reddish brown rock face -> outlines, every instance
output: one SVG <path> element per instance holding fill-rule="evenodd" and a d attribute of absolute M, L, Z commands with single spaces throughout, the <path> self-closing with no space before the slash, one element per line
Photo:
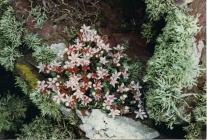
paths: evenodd
<path fill-rule="evenodd" d="M 201 27 L 201 31 L 197 34 L 196 39 L 197 37 L 197 41 L 202 40 L 205 42 L 206 45 L 206 9 L 205 4 L 206 6 L 206 0 L 195 0 L 190 4 L 189 8 L 190 6 L 190 9 L 193 9 L 190 11 L 190 15 L 192 15 L 196 17 L 197 15 L 199 20 L 199 24 Z"/>

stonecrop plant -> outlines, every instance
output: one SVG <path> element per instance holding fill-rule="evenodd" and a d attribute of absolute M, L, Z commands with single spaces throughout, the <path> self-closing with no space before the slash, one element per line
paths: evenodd
<path fill-rule="evenodd" d="M 96 108 L 101 109 L 109 113 L 113 117 L 124 114 L 129 113 L 133 113 L 136 117 L 142 119 L 147 117 L 147 116 L 142 105 L 142 102 L 140 98 L 141 94 L 139 90 L 141 88 L 138 83 L 129 80 L 128 66 L 127 64 L 129 60 L 127 56 L 124 52 L 126 47 L 119 45 L 115 47 L 111 47 L 102 37 L 98 35 L 96 30 L 92 29 L 88 26 L 83 25 L 80 30 L 77 37 L 73 42 L 73 44 L 68 45 L 63 49 L 59 51 L 58 56 L 52 63 L 48 64 L 44 64 L 40 63 L 38 67 L 40 72 L 48 74 L 50 78 L 42 81 L 38 81 L 37 90 L 44 95 L 45 94 L 49 94 L 54 101 L 59 104 L 63 105 L 69 109 L 86 109 L 88 110 Z"/>

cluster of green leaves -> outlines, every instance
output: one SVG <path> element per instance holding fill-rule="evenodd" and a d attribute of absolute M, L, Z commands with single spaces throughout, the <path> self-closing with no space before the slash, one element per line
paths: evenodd
<path fill-rule="evenodd" d="M 57 119 L 60 119 L 61 115 L 61 113 L 59 109 L 60 107 L 51 100 L 50 95 L 47 94 L 43 95 L 36 90 L 31 90 L 27 83 L 22 78 L 18 77 L 16 77 L 16 86 L 17 84 L 28 97 L 29 95 L 29 97 L 34 104 L 40 109 L 43 116 L 47 115 Z"/>
<path fill-rule="evenodd" d="M 136 60 L 131 60 L 129 64 L 129 77 L 130 81 L 134 81 L 137 82 L 141 81 L 141 80 L 143 77 L 143 73 L 145 66 L 144 62 L 142 60 L 138 59 L 135 61 Z"/>
<path fill-rule="evenodd" d="M 154 21 L 159 20 L 159 18 L 170 11 L 175 7 L 174 2 L 174 0 L 145 0 L 146 7 L 146 11 L 148 15 L 148 19 L 149 17 L 150 21 Z"/>
<path fill-rule="evenodd" d="M 34 25 L 38 28 L 41 28 L 42 27 L 44 23 L 47 18 L 46 14 L 44 12 L 41 7 L 37 6 L 33 8 L 32 8 L 29 14 L 29 16 L 33 18 L 33 19 L 36 24 Z"/>
<path fill-rule="evenodd" d="M 191 124 L 185 127 L 184 128 L 184 129 L 187 133 L 188 134 L 184 137 L 187 139 L 202 139 L 202 133 L 203 127 L 203 123 L 199 122 L 195 123 L 189 123 Z"/>
<path fill-rule="evenodd" d="M 48 46 L 43 44 L 42 46 L 41 40 L 37 34 L 29 33 L 28 33 L 24 36 L 24 40 L 28 47 L 32 49 L 33 51 L 34 49 L 33 56 L 38 63 L 42 62 L 43 63 L 49 63 L 53 60 L 54 60 L 56 55 L 55 54 Z"/>
<path fill-rule="evenodd" d="M 156 122 L 165 122 L 172 129 L 172 125 L 178 123 L 182 121 L 190 122 L 190 114 L 186 114 L 184 106 L 185 102 L 184 97 L 181 93 L 183 88 L 187 88 L 193 86 L 196 82 L 196 78 L 199 73 L 199 68 L 197 63 L 196 58 L 194 42 L 194 35 L 198 32 L 197 20 L 190 16 L 187 16 L 181 9 L 175 8 L 173 11 L 169 12 L 165 19 L 167 24 L 162 31 L 162 34 L 158 37 L 157 42 L 155 49 L 154 56 L 148 61 L 147 72 L 145 77 L 145 81 L 149 83 L 149 90 L 147 94 L 147 110 L 151 118 L 155 119 Z"/>
<path fill-rule="evenodd" d="M 30 33 L 27 33 L 23 27 L 23 23 L 20 22 L 16 20 L 14 9 L 12 7 L 8 7 L 7 9 L 2 16 L 0 20 L 0 50 L 0 64 L 6 68 L 6 70 L 8 70 L 12 71 L 14 68 L 15 61 L 20 57 L 22 56 L 19 50 L 19 47 L 25 42 L 28 46 L 28 47 L 34 51 L 33 56 L 37 62 L 40 62 L 47 63 L 53 60 L 55 56 L 51 49 L 46 45 L 42 44 L 40 39 L 39 39 L 38 35 Z M 31 10 L 31 15 L 38 18 L 38 19 L 45 18 L 44 14 L 40 14 L 38 8 L 34 8 L 32 12 Z M 42 20 L 38 21 L 39 25 L 40 24 Z"/>
<path fill-rule="evenodd" d="M 9 93 L 8 93 L 5 95 L 0 97 L 0 114 L 1 112 L 0 119 L 0 132 L 4 130 L 5 131 L 11 130 L 16 131 L 20 126 L 23 122 L 22 120 L 26 117 L 25 116 L 26 108 L 25 101 L 21 99 L 18 97 L 14 96 Z"/>
<path fill-rule="evenodd" d="M 22 132 L 19 137 L 21 139 L 62 139 L 75 138 L 74 131 L 73 133 L 73 128 L 67 120 L 62 119 L 61 121 L 57 121 L 52 119 L 48 117 L 38 117 L 32 121 L 32 122 L 23 126 Z"/>
<path fill-rule="evenodd" d="M 173 11 L 176 7 L 174 3 L 174 0 L 145 0 L 146 7 L 147 21 L 147 22 L 143 24 L 142 29 L 143 29 L 142 32 L 143 37 L 146 38 L 146 39 L 148 43 L 152 41 L 157 37 L 157 30 L 155 26 L 155 22 L 159 21 L 161 18 L 165 18 L 165 16 L 169 13 L 167 12 Z"/>
<path fill-rule="evenodd" d="M 20 51 L 19 53 L 18 48 L 21 44 L 21 38 L 23 29 L 22 27 L 22 23 L 18 22 L 15 17 L 14 14 L 14 10 L 10 7 L 8 7 L 8 8 L 4 13 L 0 20 L 0 45 L 1 43 L 0 50 L 0 64 L 6 68 L 8 70 L 13 70 L 14 68 L 14 66 L 15 60 L 21 56 Z"/>

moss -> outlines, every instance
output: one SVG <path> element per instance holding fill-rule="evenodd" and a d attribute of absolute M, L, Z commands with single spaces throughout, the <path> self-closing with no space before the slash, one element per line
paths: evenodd
<path fill-rule="evenodd" d="M 29 65 L 23 64 L 21 64 L 17 63 L 16 65 L 16 69 L 19 73 L 20 71 L 20 73 L 33 89 L 36 88 L 37 83 L 38 79 L 38 76 L 35 74 L 34 73 L 32 70 L 33 69 L 28 66 Z"/>

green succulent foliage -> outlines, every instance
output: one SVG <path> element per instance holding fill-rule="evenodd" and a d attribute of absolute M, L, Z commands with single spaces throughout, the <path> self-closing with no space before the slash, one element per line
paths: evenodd
<path fill-rule="evenodd" d="M 30 47 L 33 51 L 34 49 L 33 56 L 38 63 L 49 63 L 55 59 L 56 55 L 47 45 L 43 45 L 41 44 L 41 40 L 37 34 L 29 33 L 24 36 L 24 42 L 28 45 L 29 49 Z"/>
<path fill-rule="evenodd" d="M 37 109 L 40 109 L 43 116 L 46 116 L 47 115 L 52 117 L 56 119 L 60 119 L 62 115 L 59 109 L 60 107 L 51 100 L 50 95 L 47 94 L 43 95 L 39 92 L 36 90 L 31 90 L 28 85 L 22 78 L 18 77 L 16 77 L 16 86 L 17 84 L 28 97 L 29 95 L 29 97 L 34 104 L 39 108 Z"/>
<path fill-rule="evenodd" d="M 152 22 L 148 22 L 148 23 L 143 24 L 142 28 L 142 32 L 141 32 L 143 37 L 146 39 L 147 43 L 149 43 L 152 39 L 154 36 L 154 32 L 152 31 L 153 25 L 153 23 Z"/>
<path fill-rule="evenodd" d="M 5 96 L 1 96 L 0 99 L 0 132 L 4 130 L 5 131 L 11 130 L 16 131 L 17 129 L 23 122 L 22 120 L 25 118 L 26 106 L 24 100 L 23 100 L 18 97 L 11 95 L 8 92 Z"/>
<path fill-rule="evenodd" d="M 134 60 L 129 63 L 129 77 L 130 81 L 133 81 L 138 82 L 142 79 L 143 75 L 143 70 L 144 72 L 145 65 L 143 61 L 138 59 L 139 60 L 134 61 Z"/>
<path fill-rule="evenodd" d="M 4 13 L 0 20 L 0 50 L 1 48 L 0 57 L 0 64 L 6 68 L 7 70 L 11 70 L 11 72 L 14 68 L 14 66 L 15 60 L 21 56 L 20 51 L 19 53 L 18 48 L 21 44 L 21 40 L 23 28 L 22 27 L 22 23 L 18 22 L 15 17 L 14 14 L 14 10 L 10 7 L 8 7 L 8 8 Z"/>
<path fill-rule="evenodd" d="M 20 57 L 22 56 L 19 51 L 15 50 L 17 49 L 13 47 L 6 47 L 1 50 L 0 51 L 0 63 L 3 67 L 4 66 L 5 69 L 8 70 L 12 71 L 14 68 L 15 60 Z"/>
<path fill-rule="evenodd" d="M 36 26 L 37 28 L 41 28 L 42 27 L 44 23 L 47 18 L 46 14 L 43 12 L 41 7 L 35 6 L 37 7 L 32 8 L 29 14 L 30 14 L 30 15 L 34 20 L 36 22 Z"/>
<path fill-rule="evenodd" d="M 174 0 L 145 0 L 146 7 L 146 11 L 148 15 L 148 17 L 150 20 L 151 21 L 155 21 L 160 19 L 160 17 L 172 10 L 175 6 L 174 4 Z"/>
<path fill-rule="evenodd" d="M 33 103 L 40 109 L 43 116 L 47 115 L 57 119 L 60 119 L 62 114 L 61 113 L 59 109 L 60 108 L 58 104 L 55 103 L 51 100 L 50 95 L 46 94 L 42 95 L 41 93 L 36 90 L 32 90 L 34 91 L 30 92 L 29 96 Z"/>
<path fill-rule="evenodd" d="M 197 104 L 194 110 L 193 111 L 195 118 L 196 122 L 199 122 L 206 123 L 207 118 L 206 111 L 206 100 L 207 102 L 206 98 L 207 98 L 205 94 L 203 95 L 201 95 L 198 97 L 199 101 L 198 99 Z"/>
<path fill-rule="evenodd" d="M 42 63 L 47 64 L 54 60 L 56 56 L 56 54 L 51 49 L 50 50 L 48 46 L 44 46 L 36 48 L 35 53 L 34 51 L 33 56 L 38 63 Z"/>
<path fill-rule="evenodd" d="M 202 139 L 202 132 L 201 134 L 203 127 L 203 123 L 199 122 L 200 123 L 189 123 L 191 124 L 184 128 L 184 129 L 187 133 L 188 134 L 184 137 L 187 139 Z"/>
<path fill-rule="evenodd" d="M 73 131 L 73 127 L 69 124 L 67 120 L 65 120 L 57 121 L 47 117 L 37 117 L 37 118 L 33 120 L 30 124 L 24 125 L 23 130 L 22 128 L 22 133 L 20 134 L 19 139 L 62 139 L 75 138 L 74 132 Z"/>
<path fill-rule="evenodd" d="M 196 107 L 193 110 L 193 115 L 195 120 L 192 121 L 188 126 L 184 127 L 184 129 L 187 133 L 187 136 L 186 134 L 185 138 L 190 139 L 202 139 L 202 131 L 204 130 L 203 128 L 205 127 L 207 118 L 206 113 L 206 95 L 205 91 L 203 91 L 204 93 L 205 94 L 199 93 L 197 97 L 198 99 Z"/>
<path fill-rule="evenodd" d="M 28 47 L 34 50 L 35 52 L 35 49 L 39 48 L 40 46 L 41 48 L 41 40 L 37 34 L 31 33 L 26 32 L 24 37 L 24 41 Z"/>
<path fill-rule="evenodd" d="M 16 82 L 15 85 L 21 88 L 22 92 L 27 95 L 29 95 L 30 89 L 28 85 L 23 78 L 16 76 L 15 78 Z"/>
<path fill-rule="evenodd" d="M 196 78 L 199 73 L 199 69 L 196 58 L 194 42 L 194 36 L 199 29 L 197 25 L 197 20 L 190 16 L 188 16 L 180 9 L 176 8 L 166 16 L 166 25 L 162 31 L 164 32 L 159 36 L 157 40 L 157 44 L 155 48 L 154 56 L 148 61 L 147 68 L 147 73 L 144 79 L 150 85 L 149 88 L 150 88 L 147 94 L 147 109 L 150 117 L 154 119 L 158 122 L 164 122 L 172 128 L 172 125 L 181 120 L 185 121 L 189 121 L 189 114 L 183 114 L 182 106 L 179 105 L 184 102 L 183 98 L 181 95 L 183 88 L 187 88 L 192 86 L 196 84 Z"/>

